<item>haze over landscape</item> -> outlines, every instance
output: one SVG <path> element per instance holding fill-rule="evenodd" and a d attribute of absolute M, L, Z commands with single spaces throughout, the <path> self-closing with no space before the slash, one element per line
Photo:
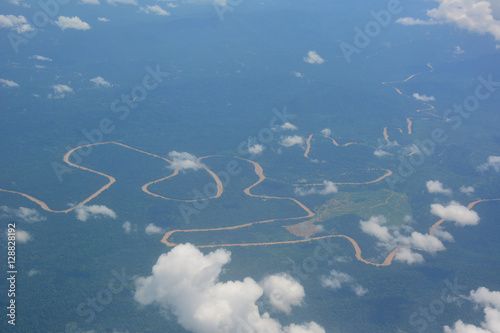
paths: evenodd
<path fill-rule="evenodd" d="M 0 301 L 4 310 L 0 332 L 249 332 L 304 333 L 349 332 L 500 332 L 500 223 L 500 135 L 500 2 L 493 0 L 386 0 L 382 1 L 216 0 L 50 0 L 44 1 L 4 0 L 0 5 L 0 104 L 1 116 L 0 210 L 3 281 Z"/>

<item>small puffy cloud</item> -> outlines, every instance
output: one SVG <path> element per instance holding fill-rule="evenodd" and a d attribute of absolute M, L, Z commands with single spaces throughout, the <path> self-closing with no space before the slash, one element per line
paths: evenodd
<path fill-rule="evenodd" d="M 226 6 L 227 4 L 227 0 L 185 0 L 186 3 L 198 5 L 210 5 L 214 4 L 218 6 Z M 164 0 L 167 1 L 173 1 L 171 0 Z"/>
<path fill-rule="evenodd" d="M 296 145 L 303 145 L 304 143 L 304 138 L 300 136 L 295 135 L 293 136 L 282 137 L 280 143 L 282 146 L 289 147 Z"/>
<path fill-rule="evenodd" d="M 432 96 L 421 95 L 417 93 L 414 93 L 413 96 L 416 99 L 424 102 L 433 101 L 436 99 Z"/>
<path fill-rule="evenodd" d="M 377 149 L 374 151 L 374 155 L 378 157 L 389 156 L 387 155 L 392 155 L 392 154 L 388 152 L 381 149 Z"/>
<path fill-rule="evenodd" d="M 81 2 L 79 3 L 84 4 L 97 5 L 101 5 L 100 4 L 99 0 L 81 0 Z"/>
<path fill-rule="evenodd" d="M 307 189 L 300 187 L 296 187 L 294 191 L 295 194 L 300 196 L 304 196 L 314 194 L 326 195 L 336 193 L 338 192 L 338 187 L 333 182 L 329 181 L 323 181 L 324 186 L 325 187 L 319 190 L 318 190 L 314 187 L 309 187 L 311 188 Z"/>
<path fill-rule="evenodd" d="M 469 195 L 470 194 L 474 193 L 475 190 L 474 187 L 470 186 L 461 186 L 460 188 L 460 192 L 464 193 Z"/>
<path fill-rule="evenodd" d="M 136 1 L 134 0 L 107 0 L 107 3 L 111 5 L 116 6 L 116 4 L 121 4 L 136 5 L 136 6 L 138 5 Z"/>
<path fill-rule="evenodd" d="M 438 216 L 442 219 L 455 222 L 455 224 L 460 226 L 473 225 L 478 225 L 480 218 L 476 212 L 465 207 L 454 201 L 452 201 L 446 206 L 439 204 L 431 204 L 431 213 Z"/>
<path fill-rule="evenodd" d="M 74 92 L 72 88 L 66 85 L 62 84 L 57 84 L 52 86 L 54 93 L 55 94 L 49 94 L 48 96 L 49 98 L 60 99 L 65 97 L 66 93 L 72 93 Z"/>
<path fill-rule="evenodd" d="M 410 26 L 413 25 L 432 25 L 437 24 L 437 22 L 430 20 L 426 21 L 409 17 L 403 17 L 405 18 L 400 18 L 395 22 L 404 25 Z"/>
<path fill-rule="evenodd" d="M 131 229 L 132 229 L 132 225 L 131 222 L 127 221 L 125 222 L 124 222 L 122 226 L 126 234 L 130 233 Z"/>
<path fill-rule="evenodd" d="M 452 23 L 462 29 L 481 34 L 490 33 L 498 42 L 500 39 L 500 21 L 494 18 L 490 2 L 483 0 L 440 0 L 440 4 L 439 7 L 427 11 L 427 15 L 433 20 L 444 23 Z"/>
<path fill-rule="evenodd" d="M 19 87 L 19 84 L 13 81 L 6 79 L 0 79 L 0 84 L 3 86 L 1 87 L 14 88 L 14 87 L 17 88 Z"/>
<path fill-rule="evenodd" d="M 434 252 L 445 248 L 440 239 L 449 241 L 453 241 L 453 237 L 449 233 L 439 230 L 434 235 L 424 234 L 414 231 L 409 225 L 387 227 L 383 225 L 387 222 L 385 216 L 372 216 L 368 221 L 360 221 L 360 227 L 363 232 L 375 237 L 379 241 L 376 245 L 390 251 L 398 247 L 400 247 L 394 259 L 408 264 L 419 263 L 425 261 L 422 255 L 413 251 L 412 248 L 430 252 Z M 405 222 L 409 222 L 409 219 L 405 219 Z"/>
<path fill-rule="evenodd" d="M 437 238 L 442 239 L 446 241 L 453 242 L 454 240 L 453 236 L 448 232 L 443 230 L 441 227 L 439 227 L 434 229 L 433 233 Z"/>
<path fill-rule="evenodd" d="M 143 7 L 142 6 L 140 10 L 148 14 L 150 13 L 161 16 L 166 16 L 170 15 L 170 13 L 166 11 L 158 5 L 147 5 L 145 8 Z"/>
<path fill-rule="evenodd" d="M 38 222 L 46 220 L 46 217 L 42 216 L 36 209 L 32 209 L 24 207 L 20 207 L 16 209 L 14 208 L 10 208 L 6 206 L 0 206 L 0 211 L 6 213 L 1 216 L 3 217 L 12 218 L 16 218 L 22 220 L 20 221 L 31 223 Z"/>
<path fill-rule="evenodd" d="M 39 271 L 35 269 L 31 269 L 28 273 L 29 278 L 30 277 L 35 275 L 39 273 Z"/>
<path fill-rule="evenodd" d="M 325 186 L 325 187 L 317 192 L 319 193 L 317 194 L 325 195 L 339 192 L 337 187 L 333 182 L 329 181 L 325 181 L 323 182 Z"/>
<path fill-rule="evenodd" d="M 26 231 L 22 230 L 17 229 L 19 230 L 16 230 L 16 236 L 15 234 L 16 240 L 16 242 L 21 243 L 25 243 L 31 240 L 32 240 L 32 238 L 30 234 Z"/>
<path fill-rule="evenodd" d="M 288 274 L 278 274 L 276 275 L 269 276 L 263 279 L 260 284 L 264 291 L 264 295 L 267 297 L 274 308 L 285 313 L 290 314 L 292 306 L 298 306 L 302 304 L 305 294 L 304 287 Z"/>
<path fill-rule="evenodd" d="M 160 256 L 153 267 L 151 276 L 140 277 L 135 280 L 136 291 L 133 298 L 142 305 L 155 304 L 160 306 L 164 310 L 171 310 L 176 317 L 179 324 L 185 329 L 194 333 L 230 333 L 243 331 L 283 333 L 325 333 L 324 329 L 314 322 L 298 325 L 294 324 L 284 327 L 276 320 L 270 317 L 269 313 L 260 313 L 257 301 L 264 293 L 264 288 L 250 277 L 246 277 L 241 281 L 232 281 L 220 282 L 219 277 L 224 265 L 228 264 L 231 259 L 231 252 L 221 248 L 209 253 L 205 254 L 191 244 L 181 244 L 176 246 L 169 252 Z M 284 295 L 290 296 L 281 303 L 277 299 L 275 303 L 281 306 L 290 302 L 296 303 L 302 297 L 299 288 L 295 291 L 284 290 Z M 293 281 L 285 278 L 291 286 L 298 287 Z M 274 281 L 269 284 L 274 285 Z"/>
<path fill-rule="evenodd" d="M 415 231 L 411 233 L 410 241 L 412 246 L 416 248 L 421 249 L 425 251 L 432 252 L 436 251 L 444 247 L 444 246 L 440 240 L 436 237 L 429 234 L 422 234 Z"/>
<path fill-rule="evenodd" d="M 354 285 L 352 288 L 355 293 L 357 296 L 361 296 L 365 295 L 368 291 L 369 290 L 360 285 Z"/>
<path fill-rule="evenodd" d="M 459 47 L 461 46 L 456 46 L 454 52 L 455 55 L 459 55 L 465 53 L 465 51 L 464 51 Z"/>
<path fill-rule="evenodd" d="M 494 170 L 495 172 L 499 172 L 500 170 L 500 156 L 489 156 L 487 160 L 488 161 L 483 164 L 478 166 L 477 168 L 478 170 L 483 172 L 489 170 L 490 168 Z"/>
<path fill-rule="evenodd" d="M 108 217 L 114 219 L 116 219 L 117 216 L 115 212 L 109 208 L 103 205 L 93 205 L 87 206 L 79 204 L 75 210 L 76 215 L 77 219 L 84 222 L 90 219 L 96 219 L 100 217 Z"/>
<path fill-rule="evenodd" d="M 420 25 L 443 24 L 452 24 L 461 29 L 481 34 L 490 34 L 494 37 L 496 41 L 500 41 L 500 21 L 496 19 L 493 14 L 492 5 L 489 1 L 483 0 L 437 0 L 440 6 L 426 11 L 430 20 L 423 20 L 407 17 L 398 19 L 396 22 L 406 25 Z"/>
<path fill-rule="evenodd" d="M 386 242 L 391 241 L 392 237 L 387 226 L 381 226 L 387 222 L 386 218 L 383 216 L 372 216 L 369 220 L 365 221 L 360 221 L 360 227 L 363 232 L 375 237 L 382 242 Z"/>
<path fill-rule="evenodd" d="M 82 21 L 79 17 L 75 16 L 73 17 L 59 16 L 57 20 L 56 19 L 55 24 L 59 26 L 63 31 L 67 29 L 83 30 L 87 30 L 91 29 L 90 25 L 87 23 Z"/>
<path fill-rule="evenodd" d="M 307 63 L 312 64 L 322 64 L 324 61 L 325 60 L 314 51 L 310 51 L 306 54 L 308 55 L 302 59 Z"/>
<path fill-rule="evenodd" d="M 263 152 L 265 148 L 264 146 L 260 144 L 256 144 L 252 146 L 249 141 L 248 145 L 248 149 L 250 153 L 254 155 L 258 155 L 262 153 Z"/>
<path fill-rule="evenodd" d="M 295 194 L 299 196 L 305 196 L 315 194 L 317 193 L 317 190 L 313 187 L 306 188 L 302 187 L 296 187 L 294 191 Z"/>
<path fill-rule="evenodd" d="M 98 87 L 111 87 L 111 86 L 110 82 L 107 81 L 100 76 L 97 77 L 89 80 L 92 82 Z"/>
<path fill-rule="evenodd" d="M 288 122 L 285 122 L 285 123 L 278 127 L 282 130 L 297 130 L 298 128 L 294 125 Z"/>
<path fill-rule="evenodd" d="M 15 31 L 19 34 L 21 34 L 28 31 L 32 31 L 33 27 L 27 23 L 27 21 L 25 17 L 21 15 L 17 16 L 13 15 L 0 15 L 0 28 L 5 28 L 10 29 Z"/>
<path fill-rule="evenodd" d="M 500 291 L 490 291 L 486 288 L 484 287 L 480 287 L 475 291 L 471 291 L 470 294 L 473 301 L 478 304 L 484 306 L 492 306 L 498 309 L 500 309 Z"/>
<path fill-rule="evenodd" d="M 485 287 L 480 287 L 476 290 L 471 290 L 469 299 L 476 305 L 483 308 L 484 316 L 484 320 L 480 323 L 481 327 L 470 324 L 466 324 L 461 320 L 456 321 L 452 327 L 444 326 L 444 333 L 496 333 L 500 332 L 500 291 L 491 291 Z"/>
<path fill-rule="evenodd" d="M 331 270 L 329 276 L 323 276 L 320 278 L 322 286 L 325 287 L 330 288 L 334 290 L 339 289 L 341 288 L 343 284 L 347 283 L 352 281 L 354 279 L 349 275 L 345 273 L 335 271 L 337 270 Z"/>
<path fill-rule="evenodd" d="M 102 17 L 98 17 L 98 21 L 105 22 L 110 22 L 110 20 L 106 18 Z"/>
<path fill-rule="evenodd" d="M 360 285 L 356 281 L 353 277 L 348 274 L 337 271 L 333 269 L 328 276 L 320 276 L 321 285 L 325 288 L 336 290 L 341 289 L 345 285 L 349 286 L 357 296 L 362 296 L 368 292 L 368 290 Z"/>
<path fill-rule="evenodd" d="M 420 254 L 415 252 L 408 248 L 403 247 L 399 249 L 394 258 L 396 260 L 410 265 L 414 264 L 423 263 L 424 261 L 424 257 Z"/>
<path fill-rule="evenodd" d="M 185 152 L 181 152 L 173 151 L 168 154 L 169 158 L 172 162 L 169 168 L 174 169 L 185 170 L 190 169 L 197 170 L 203 168 L 203 164 L 199 162 L 195 155 Z"/>
<path fill-rule="evenodd" d="M 164 233 L 164 230 L 160 227 L 159 227 L 152 223 L 151 223 L 147 225 L 145 229 L 145 233 L 148 235 L 159 234 Z"/>
<path fill-rule="evenodd" d="M 298 78 L 303 78 L 303 74 L 302 74 L 299 72 L 296 71 L 292 72 L 293 75 Z"/>
<path fill-rule="evenodd" d="M 453 194 L 451 189 L 445 189 L 440 181 L 436 180 L 431 180 L 426 182 L 426 186 L 429 193 L 439 193 L 449 195 Z"/>
<path fill-rule="evenodd" d="M 54 61 L 50 58 L 39 55 L 34 55 L 29 58 L 32 59 L 33 59 L 41 61 Z"/>
<path fill-rule="evenodd" d="M 321 129 L 321 134 L 327 136 L 328 136 L 332 133 L 331 129 L 327 128 L 326 128 L 322 130 Z"/>

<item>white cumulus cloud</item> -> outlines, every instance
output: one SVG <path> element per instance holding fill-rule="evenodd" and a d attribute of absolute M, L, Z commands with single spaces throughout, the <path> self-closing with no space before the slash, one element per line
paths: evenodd
<path fill-rule="evenodd" d="M 461 320 L 456 321 L 452 327 L 444 326 L 444 333 L 496 333 L 500 332 L 500 291 L 491 291 L 485 287 L 480 287 L 476 290 L 471 290 L 469 299 L 477 306 L 483 308 L 484 316 L 484 320 L 481 322 L 480 327 L 472 324 L 466 324 Z"/>
<path fill-rule="evenodd" d="M 105 87 L 111 87 L 111 86 L 110 82 L 107 81 L 100 76 L 97 77 L 89 80 L 92 82 L 98 87 L 100 86 Z"/>
<path fill-rule="evenodd" d="M 423 20 L 406 17 L 398 19 L 396 22 L 406 25 L 452 24 L 461 29 L 480 34 L 490 34 L 494 37 L 496 41 L 500 41 L 500 21 L 496 19 L 493 14 L 492 3 L 485 0 L 437 0 L 439 3 L 439 7 L 427 10 L 428 20 Z"/>
<path fill-rule="evenodd" d="M 13 87 L 18 88 L 19 86 L 19 84 L 13 81 L 6 79 L 0 79 L 0 84 L 3 86 L 1 87 L 15 88 Z"/>
<path fill-rule="evenodd" d="M 177 317 L 178 323 L 187 330 L 196 333 L 211 333 L 216 332 L 223 333 L 244 332 L 307 333 L 326 333 L 322 327 L 313 322 L 298 325 L 294 324 L 284 327 L 267 313 L 261 314 L 256 302 L 264 293 L 264 288 L 248 276 L 241 281 L 219 282 L 219 276 L 223 267 L 230 262 L 231 253 L 224 249 L 218 249 L 212 252 L 204 254 L 191 244 L 182 244 L 176 246 L 168 253 L 161 255 L 154 266 L 150 276 L 137 278 L 135 282 L 136 290 L 133 298 L 142 305 L 155 304 L 166 310 L 170 310 Z M 301 297 L 296 293 L 291 299 L 295 301 Z"/>
<path fill-rule="evenodd" d="M 314 51 L 310 51 L 306 54 L 308 55 L 302 59 L 307 63 L 312 64 L 322 64 L 324 61 L 325 60 Z"/>
<path fill-rule="evenodd" d="M 326 128 L 322 130 L 321 129 L 321 134 L 327 136 L 328 136 L 332 133 L 331 129 L 327 128 Z"/>
<path fill-rule="evenodd" d="M 344 286 L 349 286 L 357 296 L 362 296 L 368 292 L 368 290 L 356 282 L 357 281 L 353 277 L 346 273 L 340 272 L 334 269 L 333 268 L 328 276 L 324 275 L 320 277 L 321 285 L 325 288 L 329 288 L 335 290 L 341 289 Z"/>
<path fill-rule="evenodd" d="M 426 102 L 430 101 L 434 101 L 436 99 L 432 96 L 421 95 L 417 93 L 414 93 L 413 96 L 415 99 Z"/>
<path fill-rule="evenodd" d="M 450 195 L 452 194 L 452 190 L 450 189 L 445 189 L 440 181 L 436 180 L 430 180 L 426 182 L 426 186 L 429 193 L 438 193 L 443 194 Z"/>
<path fill-rule="evenodd" d="M 366 221 L 360 221 L 360 227 L 363 232 L 375 237 L 378 241 L 377 246 L 384 248 L 388 251 L 393 251 L 396 247 L 400 247 L 394 259 L 409 264 L 424 262 L 424 257 L 420 254 L 415 252 L 412 248 L 433 253 L 444 248 L 444 246 L 440 239 L 448 241 L 453 241 L 453 237 L 447 232 L 440 230 L 433 235 L 419 233 L 415 231 L 409 225 L 395 226 L 390 227 L 383 225 L 387 223 L 387 219 L 383 216 L 373 216 Z M 410 220 L 405 218 L 405 222 Z"/>
<path fill-rule="evenodd" d="M 174 169 L 185 170 L 190 169 L 197 170 L 203 168 L 203 164 L 199 162 L 195 155 L 185 152 L 181 152 L 173 151 L 168 154 L 169 158 L 172 162 L 169 168 Z"/>
<path fill-rule="evenodd" d="M 461 186 L 460 188 L 460 192 L 467 194 L 471 194 L 474 193 L 475 190 L 474 187 L 470 186 Z"/>
<path fill-rule="evenodd" d="M 32 236 L 26 231 L 22 230 L 17 229 L 19 230 L 16 230 L 16 236 L 15 234 L 16 240 L 16 242 L 21 243 L 25 243 L 31 240 L 32 240 Z"/>
<path fill-rule="evenodd" d="M 145 233 L 148 235 L 159 234 L 164 233 L 164 230 L 160 227 L 159 227 L 152 223 L 151 223 L 147 225 L 145 229 Z"/>
<path fill-rule="evenodd" d="M 374 155 L 378 157 L 382 157 L 385 156 L 390 155 L 392 154 L 388 152 L 381 149 L 377 149 L 374 151 Z"/>
<path fill-rule="evenodd" d="M 21 15 L 17 16 L 13 15 L 0 15 L 0 28 L 5 28 L 10 29 L 15 31 L 19 34 L 21 34 L 28 31 L 32 31 L 33 27 L 27 23 L 27 21 L 25 17 Z"/>
<path fill-rule="evenodd" d="M 0 206 L 0 211 L 4 211 L 2 212 L 6 213 L 2 215 L 2 217 L 13 218 L 17 218 L 25 222 L 31 223 L 38 222 L 46 220 L 46 217 L 41 215 L 36 209 L 32 209 L 24 207 L 15 208 L 11 208 L 6 206 Z"/>
<path fill-rule="evenodd" d="M 165 10 L 158 5 L 157 4 L 155 5 L 148 5 L 145 7 L 141 7 L 141 9 L 140 10 L 148 14 L 150 13 L 161 16 L 167 16 L 171 14 Z"/>
<path fill-rule="evenodd" d="M 136 5 L 136 6 L 138 5 L 136 1 L 134 0 L 107 0 L 107 3 L 111 5 L 116 6 L 116 4 L 121 4 Z"/>
<path fill-rule="evenodd" d="M 124 222 L 122 226 L 125 232 L 125 233 L 129 234 L 132 229 L 132 225 L 131 222 L 127 221 L 125 222 Z"/>
<path fill-rule="evenodd" d="M 117 217 L 115 212 L 109 208 L 103 205 L 93 205 L 87 206 L 79 204 L 75 210 L 76 215 L 77 219 L 84 222 L 90 219 L 96 219 L 100 217 L 108 217 L 114 219 Z"/>
<path fill-rule="evenodd" d="M 83 30 L 87 30 L 91 29 L 90 25 L 87 23 L 82 21 L 79 17 L 75 16 L 73 17 L 59 16 L 57 20 L 56 19 L 55 24 L 59 26 L 63 31 L 67 29 Z"/>
<path fill-rule="evenodd" d="M 403 247 L 399 249 L 394 258 L 396 260 L 410 265 L 415 264 L 422 263 L 425 261 L 423 256 L 419 253 L 415 252 L 408 248 Z"/>
<path fill-rule="evenodd" d="M 249 141 L 248 145 L 248 149 L 250 153 L 254 155 L 258 155 L 262 153 L 263 152 L 265 148 L 264 146 L 260 144 L 256 144 L 252 146 Z"/>
<path fill-rule="evenodd" d="M 289 147 L 296 145 L 303 145 L 304 143 L 304 138 L 300 136 L 295 135 L 293 136 L 282 137 L 280 143 L 282 146 Z"/>
<path fill-rule="evenodd" d="M 99 5 L 100 5 L 100 4 L 99 0 L 81 0 L 81 4 Z"/>
<path fill-rule="evenodd" d="M 105 22 L 110 22 L 110 20 L 106 18 L 102 17 L 98 17 L 98 21 Z"/>
<path fill-rule="evenodd" d="M 285 123 L 279 126 L 278 128 L 282 130 L 297 130 L 298 128 L 294 125 L 289 122 L 285 122 Z"/>
<path fill-rule="evenodd" d="M 477 168 L 478 170 L 483 172 L 489 170 L 490 168 L 494 170 L 495 172 L 499 172 L 500 170 L 500 156 L 489 156 L 487 160 L 488 161 L 483 164 L 479 165 Z"/>
<path fill-rule="evenodd" d="M 416 25 L 433 25 L 438 23 L 436 22 L 431 20 L 425 21 L 426 20 L 417 19 L 409 17 L 403 17 L 405 18 L 400 18 L 396 20 L 396 23 L 399 23 L 403 25 L 409 25 L 407 26 Z"/>
<path fill-rule="evenodd" d="M 338 188 L 333 182 L 329 181 L 323 181 L 324 187 L 321 189 L 316 189 L 316 187 L 310 187 L 307 189 L 303 187 L 296 187 L 294 191 L 295 194 L 300 196 L 304 196 L 314 194 L 326 195 L 336 193 L 338 192 Z"/>
<path fill-rule="evenodd" d="M 475 211 L 471 210 L 466 207 L 461 205 L 458 202 L 452 201 L 446 206 L 439 204 L 431 204 L 431 213 L 438 216 L 443 219 L 455 222 L 455 224 L 460 226 L 473 225 L 477 225 L 480 219 L 478 215 Z"/>
<path fill-rule="evenodd" d="M 305 291 L 301 284 L 299 283 L 288 274 L 278 274 L 274 275 L 268 276 L 262 280 L 260 284 L 264 290 L 264 294 L 269 300 L 275 309 L 290 314 L 293 306 L 300 306 L 302 303 L 305 296 Z"/>
<path fill-rule="evenodd" d="M 382 216 L 372 216 L 369 220 L 365 221 L 360 221 L 360 227 L 363 232 L 375 237 L 380 241 L 384 242 L 388 242 L 394 238 L 390 233 L 388 227 L 381 225 L 387 223 L 386 217 Z"/>
<path fill-rule="evenodd" d="M 29 58 L 32 59 L 33 59 L 41 61 L 54 61 L 50 58 L 39 55 L 34 55 Z"/>
<path fill-rule="evenodd" d="M 67 85 L 61 84 L 55 84 L 57 85 L 53 85 L 52 88 L 54 92 L 54 94 L 48 94 L 48 98 L 60 99 L 65 97 L 66 93 L 72 93 L 74 92 L 72 88 Z"/>

